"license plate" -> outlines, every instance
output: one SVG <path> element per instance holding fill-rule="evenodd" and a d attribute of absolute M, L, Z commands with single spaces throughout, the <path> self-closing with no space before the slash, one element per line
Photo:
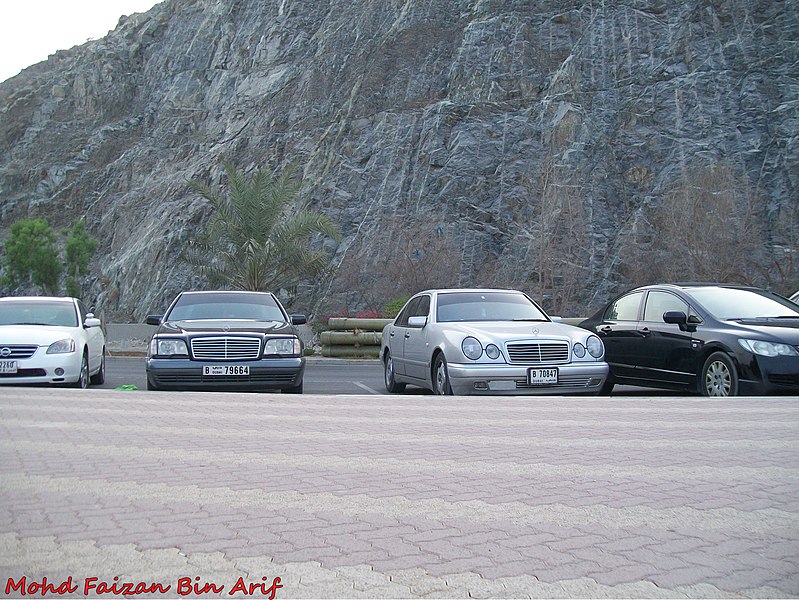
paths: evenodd
<path fill-rule="evenodd" d="M 246 376 L 250 374 L 249 366 L 233 365 L 207 365 L 203 367 L 203 376 Z"/>
<path fill-rule="evenodd" d="M 9 360 L 0 361 L 0 373 L 7 374 L 15 374 L 18 370 L 17 361 Z"/>
<path fill-rule="evenodd" d="M 533 385 L 537 385 L 556 384 L 558 381 L 558 368 L 532 368 L 528 370 L 528 384 Z"/>

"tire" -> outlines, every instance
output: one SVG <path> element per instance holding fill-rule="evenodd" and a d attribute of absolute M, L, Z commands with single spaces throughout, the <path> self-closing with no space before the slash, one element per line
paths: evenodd
<path fill-rule="evenodd" d="M 304 386 L 304 381 L 301 381 L 299 385 L 294 387 L 290 388 L 281 389 L 281 392 L 285 394 L 302 394 Z"/>
<path fill-rule="evenodd" d="M 393 367 L 393 360 L 389 352 L 386 352 L 384 360 L 384 382 L 386 389 L 389 393 L 400 393 L 404 391 L 406 387 L 406 383 L 397 383 L 395 379 L 395 373 Z"/>
<path fill-rule="evenodd" d="M 91 376 L 90 381 L 91 385 L 100 385 L 104 384 L 105 380 L 105 350 L 104 348 L 101 357 L 101 363 L 99 371 L 95 375 Z"/>
<path fill-rule="evenodd" d="M 80 373 L 79 377 L 77 381 L 71 384 L 71 386 L 77 388 L 81 389 L 85 389 L 88 387 L 90 378 L 89 375 L 88 358 L 84 352 L 82 359 Z"/>
<path fill-rule="evenodd" d="M 152 383 L 151 382 L 149 378 L 147 378 L 146 383 L 146 389 L 149 391 L 158 391 L 159 389 L 157 386 Z"/>
<path fill-rule="evenodd" d="M 725 397 L 738 395 L 738 377 L 736 368 L 731 358 L 726 354 L 722 352 L 715 352 L 708 357 L 701 371 L 699 384 L 702 395 L 709 397 Z"/>
<path fill-rule="evenodd" d="M 435 360 L 432 375 L 433 393 L 437 395 L 453 395 L 448 372 L 446 359 L 443 354 L 438 354 Z"/>

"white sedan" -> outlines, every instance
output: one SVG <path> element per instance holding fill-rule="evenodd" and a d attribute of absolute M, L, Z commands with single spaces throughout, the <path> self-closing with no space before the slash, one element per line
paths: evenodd
<path fill-rule="evenodd" d="M 394 321 L 383 329 L 381 355 L 384 368 L 386 390 L 400 393 L 407 383 L 432 390 L 435 394 L 482 395 L 559 394 L 599 394 L 610 370 L 604 359 L 603 342 L 591 331 L 553 321 L 529 296 L 514 290 L 468 289 L 423 291 L 410 299 Z"/>
<path fill-rule="evenodd" d="M 101 385 L 105 380 L 105 340 L 100 321 L 92 313 L 87 313 L 81 301 L 74 298 L 48 297 L 0 297 L 0 384 L 20 385 L 31 384 L 65 384 L 85 389 L 90 384 Z"/>

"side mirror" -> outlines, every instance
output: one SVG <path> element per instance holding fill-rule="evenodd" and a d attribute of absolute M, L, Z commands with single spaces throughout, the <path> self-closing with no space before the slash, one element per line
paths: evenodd
<path fill-rule="evenodd" d="M 90 312 L 84 322 L 84 328 L 91 328 L 100 327 L 101 323 L 100 319 L 94 318 Z"/>
<path fill-rule="evenodd" d="M 294 325 L 305 325 L 307 322 L 307 316 L 300 314 L 292 314 L 290 317 L 291 323 Z"/>
<path fill-rule="evenodd" d="M 413 316 L 408 318 L 408 328 L 422 328 L 426 326 L 427 322 L 427 317 L 421 316 Z"/>
<path fill-rule="evenodd" d="M 689 319 L 683 311 L 668 311 L 663 314 L 663 319 L 664 323 L 677 324 L 681 331 L 692 332 L 696 331 L 696 324 L 693 319 Z"/>
<path fill-rule="evenodd" d="M 162 315 L 148 315 L 145 320 L 145 324 L 157 326 L 161 324 L 162 319 Z"/>

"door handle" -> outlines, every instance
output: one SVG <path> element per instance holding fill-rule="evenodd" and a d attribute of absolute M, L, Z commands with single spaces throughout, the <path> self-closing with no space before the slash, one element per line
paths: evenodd
<path fill-rule="evenodd" d="M 601 328 L 600 327 L 600 331 L 607 333 L 612 332 L 612 327 L 610 326 L 606 326 Z"/>
<path fill-rule="evenodd" d="M 646 327 L 645 327 L 640 330 L 640 331 L 643 337 L 646 337 L 650 335 L 651 333 L 651 331 Z"/>
<path fill-rule="evenodd" d="M 407 339 L 411 337 L 411 336 L 410 332 L 406 332 L 404 337 Z"/>

